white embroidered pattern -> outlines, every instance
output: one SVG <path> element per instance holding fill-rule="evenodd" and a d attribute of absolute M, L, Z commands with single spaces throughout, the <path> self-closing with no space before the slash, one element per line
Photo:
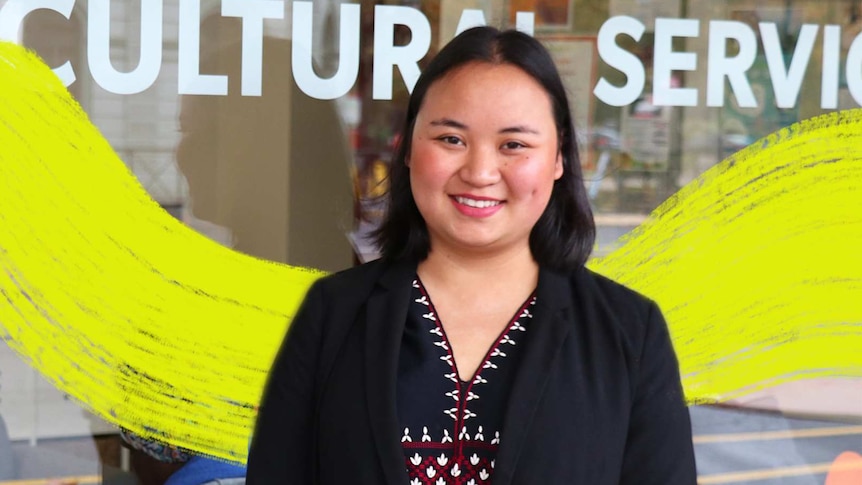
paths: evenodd
<path fill-rule="evenodd" d="M 483 425 L 468 426 L 468 421 L 478 417 L 474 411 L 468 408 L 468 404 L 480 399 L 480 387 L 488 383 L 507 354 L 505 345 L 516 346 L 518 335 L 526 330 L 521 319 L 532 319 L 533 315 L 528 307 L 536 304 L 536 298 L 532 297 L 491 349 L 470 383 L 464 383 L 460 380 L 450 345 L 432 303 L 417 278 L 412 285 L 423 293 L 413 300 L 421 305 L 425 308 L 420 314 L 429 325 L 428 333 L 434 336 L 432 344 L 441 350 L 440 360 L 445 367 L 444 378 L 454 384 L 444 395 L 455 405 L 442 411 L 454 421 L 454 439 L 449 429 L 443 429 L 441 433 L 428 426 L 421 426 L 421 435 L 415 443 L 411 437 L 409 428 L 405 428 L 401 441 L 407 449 L 417 447 L 429 454 L 418 451 L 405 455 L 411 485 L 446 485 L 451 479 L 469 485 L 488 485 L 496 462 L 473 452 L 469 456 L 440 451 L 439 445 L 450 445 L 462 450 L 461 446 L 498 447 L 500 442 L 500 432 L 486 429 Z M 423 448 L 423 443 L 438 446 L 436 452 Z"/>

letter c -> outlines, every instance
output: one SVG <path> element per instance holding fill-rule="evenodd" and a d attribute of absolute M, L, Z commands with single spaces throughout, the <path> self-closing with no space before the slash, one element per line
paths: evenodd
<path fill-rule="evenodd" d="M 62 15 L 69 20 L 76 0 L 9 0 L 0 10 L 0 39 L 20 44 L 22 40 L 20 33 L 20 28 L 25 17 L 30 13 L 39 9 L 50 9 Z M 77 80 L 71 62 L 67 61 L 62 65 L 52 70 L 60 78 L 67 87 Z"/>

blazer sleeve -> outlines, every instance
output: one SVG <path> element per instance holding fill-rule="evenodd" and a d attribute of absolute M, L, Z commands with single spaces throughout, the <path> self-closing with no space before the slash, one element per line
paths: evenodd
<path fill-rule="evenodd" d="M 312 286 L 292 322 L 271 369 L 263 395 L 249 453 L 246 483 L 250 485 L 267 484 L 304 485 L 313 483 L 314 469 L 314 447 L 315 379 L 321 342 L 325 300 L 319 282 Z"/>
<path fill-rule="evenodd" d="M 650 301 L 642 349 L 639 359 L 636 386 L 633 400 L 620 484 L 625 485 L 696 485 L 696 474 L 689 412 L 685 403 L 680 378 L 678 362 L 672 346 L 666 322 L 656 304 Z"/>

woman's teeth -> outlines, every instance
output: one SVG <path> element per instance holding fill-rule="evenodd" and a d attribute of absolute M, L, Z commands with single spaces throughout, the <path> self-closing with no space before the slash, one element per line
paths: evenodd
<path fill-rule="evenodd" d="M 483 208 L 492 207 L 500 204 L 500 201 L 488 200 L 476 200 L 458 196 L 454 196 L 455 200 L 459 203 L 470 207 L 479 208 Z"/>

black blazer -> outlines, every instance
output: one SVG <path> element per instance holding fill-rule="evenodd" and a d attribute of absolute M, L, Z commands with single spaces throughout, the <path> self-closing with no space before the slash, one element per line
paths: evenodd
<path fill-rule="evenodd" d="M 657 305 L 634 292 L 584 268 L 567 274 L 541 269 L 537 290 L 538 306 L 528 334 L 527 347 L 507 404 L 493 479 L 495 485 L 526 484 L 583 484 L 694 485 L 696 481 L 689 414 L 682 397 L 678 367 L 665 324 Z M 416 264 L 387 265 L 378 261 L 323 278 L 313 285 L 293 322 L 273 366 L 262 401 L 248 462 L 247 484 L 368 484 L 409 485 L 396 411 L 396 369 Z"/>

